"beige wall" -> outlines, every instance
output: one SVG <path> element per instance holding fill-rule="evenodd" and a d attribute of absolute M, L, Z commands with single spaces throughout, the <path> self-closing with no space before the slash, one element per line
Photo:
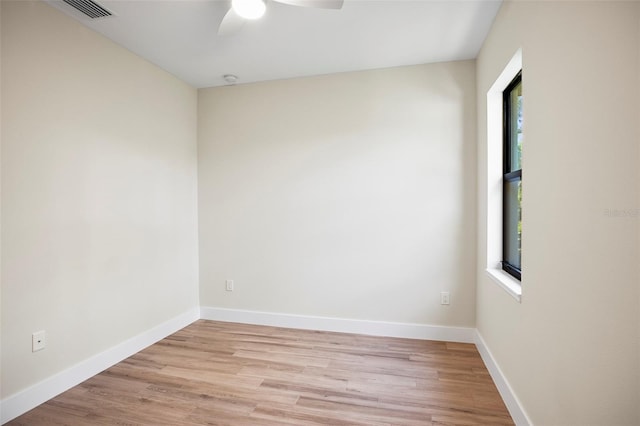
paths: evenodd
<path fill-rule="evenodd" d="M 196 306 L 208 306 L 347 318 L 459 326 L 476 325 L 534 424 L 639 424 L 640 336 L 639 218 L 606 216 L 605 210 L 633 211 L 639 207 L 640 4 L 629 2 L 506 2 L 477 61 L 477 79 L 473 61 L 436 64 L 201 90 L 196 114 L 196 91 L 40 2 L 1 2 L 1 165 L 2 399 Z M 524 271 L 522 303 L 518 303 L 486 277 L 486 92 L 518 47 L 523 47 L 525 98 Z M 200 238 L 200 303 L 198 289 L 196 128 L 199 132 Z M 48 341 L 46 350 L 31 354 L 31 332 L 45 328 Z M 439 292 L 452 292 L 452 306 L 439 306 Z M 235 292 L 224 292 L 224 279 L 235 279 Z M 478 193 L 478 252 L 476 257 L 476 177 Z"/>
<path fill-rule="evenodd" d="M 2 256 L 2 159 L 2 105 L 2 53 L 2 8 L 0 4 L 0 332 L 2 332 L 3 326 L 3 320 L 1 312 L 2 306 L 2 264 L 1 260 Z M 0 400 L 2 400 L 1 386 L 2 384 L 2 371 L 3 367 L 1 363 L 2 351 L 2 338 L 0 334 Z"/>
<path fill-rule="evenodd" d="M 633 214 L 638 205 L 639 183 L 639 34 L 640 4 L 636 2 L 505 2 L 477 60 L 479 204 L 477 327 L 534 424 L 539 425 L 639 425 L 639 358 L 639 218 Z M 521 46 L 523 54 L 524 116 L 525 145 L 523 151 L 523 293 L 520 305 L 486 275 L 486 93 L 511 57 Z M 607 209 L 631 212 L 625 217 L 604 214 Z"/>
<path fill-rule="evenodd" d="M 475 73 L 473 61 L 398 68 L 199 90 L 199 189 L 201 305 L 205 306 L 344 318 L 474 327 L 475 191 Z M 451 291 L 451 306 L 439 305 L 440 291 Z M 235 292 L 224 291 L 224 279 L 235 279 Z"/>
<path fill-rule="evenodd" d="M 196 127 L 197 91 L 43 3 L 2 1 L 2 394 L 3 398 L 198 306 Z M 43 329 L 47 332 L 47 349 L 31 353 L 31 332 Z"/>

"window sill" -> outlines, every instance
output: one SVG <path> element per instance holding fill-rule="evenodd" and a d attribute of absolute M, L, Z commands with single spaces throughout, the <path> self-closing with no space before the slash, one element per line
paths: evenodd
<path fill-rule="evenodd" d="M 489 268 L 486 271 L 491 279 L 494 281 L 510 295 L 519 303 L 521 302 L 522 289 L 520 281 L 517 280 L 511 276 L 500 269 Z"/>

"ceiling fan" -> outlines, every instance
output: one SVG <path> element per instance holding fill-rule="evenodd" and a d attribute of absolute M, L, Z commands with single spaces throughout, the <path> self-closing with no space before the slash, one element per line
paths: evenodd
<path fill-rule="evenodd" d="M 264 14 L 267 5 L 266 1 L 274 1 L 280 3 L 297 6 L 326 9 L 341 9 L 345 0 L 231 0 L 231 7 L 222 20 L 218 29 L 218 35 L 229 35 L 237 32 L 247 20 L 252 20 L 259 19 Z"/>

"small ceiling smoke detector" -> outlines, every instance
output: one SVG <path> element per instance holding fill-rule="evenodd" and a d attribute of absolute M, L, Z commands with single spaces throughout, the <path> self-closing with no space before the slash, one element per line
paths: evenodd
<path fill-rule="evenodd" d="M 227 74 L 223 76 L 223 78 L 228 84 L 232 85 L 237 83 L 238 77 L 234 75 L 230 74 Z"/>

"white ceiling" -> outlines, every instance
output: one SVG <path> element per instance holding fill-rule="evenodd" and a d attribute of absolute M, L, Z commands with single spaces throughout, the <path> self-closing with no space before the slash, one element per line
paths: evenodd
<path fill-rule="evenodd" d="M 50 4 L 69 14 L 84 24 L 197 88 L 225 85 L 223 74 L 236 74 L 241 83 L 435 62 L 471 59 L 476 57 L 500 6 L 502 0 L 345 0 L 342 10 L 328 10 L 289 6 L 268 0 L 266 15 L 260 20 L 247 22 L 238 34 L 223 37 L 217 35 L 217 27 L 231 4 L 225 0 L 95 0 L 114 13 L 115 17 L 91 20 L 59 0 L 49 0 Z"/>

